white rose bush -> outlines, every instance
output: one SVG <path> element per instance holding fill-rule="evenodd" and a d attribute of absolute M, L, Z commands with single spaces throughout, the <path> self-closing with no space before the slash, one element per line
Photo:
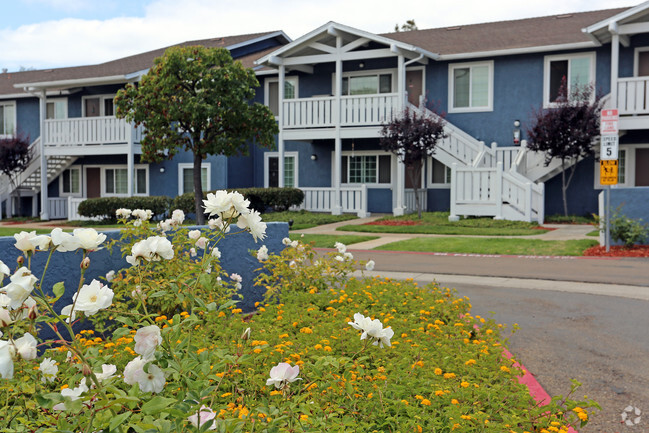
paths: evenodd
<path fill-rule="evenodd" d="M 49 236 L 26 232 L 15 236 L 18 260 L 14 267 L 0 261 L 0 432 L 217 432 L 480 431 L 566 431 L 569 425 L 583 425 L 595 403 L 556 398 L 548 406 L 536 406 L 525 388 L 515 380 L 520 370 L 502 355 L 501 324 L 470 314 L 470 304 L 447 289 L 381 278 L 353 277 L 353 271 L 374 269 L 374 262 L 358 263 L 341 243 L 331 252 L 316 251 L 310 246 L 286 238 L 281 254 L 272 254 L 264 243 L 266 226 L 239 193 L 220 191 L 208 195 L 203 205 L 210 218 L 208 227 L 190 231 L 182 227 L 186 215 L 175 210 L 169 218 L 153 224 L 148 210 L 119 209 L 116 216 L 124 225 L 119 242 L 107 242 L 103 234 L 85 229 L 70 234 L 55 228 Z M 228 250 L 217 246 L 223 237 L 248 232 L 260 245 L 249 258 L 261 266 L 258 276 L 229 273 L 219 263 Z M 82 271 L 77 287 L 42 287 L 48 269 L 31 269 L 31 258 L 36 254 L 70 253 Z M 93 254 L 102 248 L 119 249 L 128 266 L 88 282 L 83 276 L 94 264 Z M 251 280 L 266 295 L 253 312 L 243 312 L 238 306 L 240 284 Z M 45 327 L 56 337 L 45 342 L 38 336 Z M 63 307 L 54 304 L 65 296 L 71 302 Z"/>

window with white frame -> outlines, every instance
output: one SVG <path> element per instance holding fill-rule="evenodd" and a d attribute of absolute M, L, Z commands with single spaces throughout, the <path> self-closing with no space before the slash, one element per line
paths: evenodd
<path fill-rule="evenodd" d="M 114 99 L 115 95 L 94 95 L 92 96 L 86 96 L 82 97 L 83 117 L 114 116 Z"/>
<path fill-rule="evenodd" d="M 440 187 L 444 186 L 448 187 L 451 182 L 451 169 L 447 166 L 434 158 L 430 158 L 429 162 L 429 182 L 428 182 L 431 187 Z"/>
<path fill-rule="evenodd" d="M 391 155 L 363 154 L 343 154 L 341 157 L 341 184 L 387 184 L 391 183 Z"/>
<path fill-rule="evenodd" d="M 449 112 L 491 111 L 493 108 L 493 75 L 494 64 L 492 60 L 487 62 L 454 64 L 449 65 Z"/>
<path fill-rule="evenodd" d="M 9 137 L 14 135 L 16 131 L 16 109 L 15 102 L 6 102 L 0 101 L 0 137 Z"/>
<path fill-rule="evenodd" d="M 80 167 L 70 167 L 62 172 L 59 178 L 59 190 L 61 196 L 70 196 L 81 195 L 81 171 Z"/>
<path fill-rule="evenodd" d="M 279 84 L 278 79 L 267 79 L 265 82 L 265 103 L 271 110 L 275 116 L 279 116 Z M 298 77 L 285 77 L 284 95 L 284 99 L 294 99 L 298 97 Z"/>
<path fill-rule="evenodd" d="M 577 88 L 587 86 L 595 82 L 595 52 L 565 55 L 546 56 L 544 63 L 544 106 L 550 106 L 554 103 L 561 97 L 570 96 Z M 560 94 L 564 91 L 565 95 Z M 563 89 L 564 83 L 566 88 Z"/>
<path fill-rule="evenodd" d="M 53 99 L 47 101 L 46 106 L 46 119 L 63 119 L 67 118 L 67 99 Z"/>
<path fill-rule="evenodd" d="M 193 192 L 194 190 L 194 182 L 193 178 L 194 172 L 193 164 L 190 163 L 186 164 L 178 164 L 179 172 L 179 195 L 186 193 Z M 210 182 L 211 163 L 201 163 L 201 183 L 203 191 L 208 191 L 211 189 Z"/>
<path fill-rule="evenodd" d="M 265 174 L 264 183 L 265 187 L 278 187 L 279 183 L 279 154 L 276 152 L 267 152 L 265 155 Z M 285 152 L 284 157 L 284 187 L 298 187 L 298 165 L 297 167 L 298 156 L 298 152 Z"/>
<path fill-rule="evenodd" d="M 102 196 L 128 196 L 128 168 L 125 166 L 117 166 L 115 167 L 106 167 L 102 168 L 102 173 L 103 187 Z M 134 166 L 133 179 L 133 195 L 148 195 L 148 165 L 143 165 Z"/>
<path fill-rule="evenodd" d="M 342 95 L 370 95 L 377 94 L 392 93 L 392 87 L 393 75 L 390 71 L 386 73 L 376 73 L 357 75 L 357 73 L 352 74 L 348 74 L 342 78 Z"/>

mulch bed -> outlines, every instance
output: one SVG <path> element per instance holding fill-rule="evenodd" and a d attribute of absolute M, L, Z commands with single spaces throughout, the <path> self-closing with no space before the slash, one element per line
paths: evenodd
<path fill-rule="evenodd" d="M 412 226 L 419 225 L 422 223 L 418 221 L 402 220 L 386 220 L 384 221 L 375 221 L 366 223 L 363 225 L 372 225 L 393 226 Z"/>
<path fill-rule="evenodd" d="M 5 226 L 12 225 L 16 225 L 32 223 L 35 221 L 27 220 L 25 221 L 1 221 L 1 225 L 7 225 Z"/>
<path fill-rule="evenodd" d="M 649 245 L 636 245 L 632 247 L 620 246 L 611 246 L 609 251 L 607 254 L 605 246 L 595 246 L 588 249 L 584 252 L 584 256 L 618 257 L 649 257 Z"/>
<path fill-rule="evenodd" d="M 534 227 L 530 227 L 533 229 L 546 231 L 550 231 L 557 230 L 557 228 L 553 228 L 541 226 L 536 226 Z"/>

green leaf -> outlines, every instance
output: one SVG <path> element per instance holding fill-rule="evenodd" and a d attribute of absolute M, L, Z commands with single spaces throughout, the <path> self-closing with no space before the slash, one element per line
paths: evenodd
<path fill-rule="evenodd" d="M 64 282 L 59 282 L 53 285 L 53 293 L 55 297 L 57 301 L 65 292 Z"/>
<path fill-rule="evenodd" d="M 142 406 L 142 412 L 148 414 L 153 414 L 157 413 L 170 405 L 176 401 L 175 399 L 167 398 L 159 396 L 156 396 Z"/>
<path fill-rule="evenodd" d="M 109 425 L 109 430 L 113 430 L 118 426 L 122 424 L 127 418 L 129 418 L 132 413 L 133 412 L 125 412 L 119 415 L 118 415 L 112 419 Z"/>

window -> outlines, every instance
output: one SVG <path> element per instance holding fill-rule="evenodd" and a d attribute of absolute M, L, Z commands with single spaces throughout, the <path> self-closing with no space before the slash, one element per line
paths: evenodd
<path fill-rule="evenodd" d="M 265 85 L 266 83 L 265 96 L 266 94 L 265 103 L 277 117 L 279 114 L 279 84 L 277 79 L 267 79 Z M 284 99 L 294 99 L 298 97 L 298 77 L 285 77 Z"/>
<path fill-rule="evenodd" d="M 46 104 L 46 119 L 63 119 L 67 118 L 67 99 L 55 99 L 53 100 L 49 100 Z"/>
<path fill-rule="evenodd" d="M 437 187 L 446 186 L 450 185 L 451 181 L 451 169 L 436 159 L 434 158 L 430 158 L 430 166 L 429 184 L 433 187 Z"/>
<path fill-rule="evenodd" d="M 16 110 L 14 102 L 0 102 L 0 137 L 7 137 L 15 135 L 16 121 Z"/>
<path fill-rule="evenodd" d="M 455 64 L 449 65 L 449 112 L 491 111 L 493 106 L 493 61 L 489 62 L 464 64 Z"/>
<path fill-rule="evenodd" d="M 108 167 L 103 169 L 103 176 L 104 186 L 102 195 L 105 196 L 121 195 L 128 196 L 128 168 L 123 166 L 121 167 Z M 148 195 L 148 165 L 139 165 L 134 167 L 133 180 L 133 195 Z"/>
<path fill-rule="evenodd" d="M 83 102 L 83 117 L 114 116 L 114 99 L 115 95 L 100 95 L 98 96 L 87 96 L 82 98 Z"/>
<path fill-rule="evenodd" d="M 193 170 L 193 164 L 179 164 L 179 195 L 194 191 Z M 201 168 L 201 182 L 203 191 L 208 191 L 211 189 L 210 182 L 211 163 L 202 163 Z"/>
<path fill-rule="evenodd" d="M 135 171 L 134 182 L 134 195 L 148 195 L 148 166 L 144 167 L 136 167 L 134 171 Z"/>
<path fill-rule="evenodd" d="M 279 175 L 279 156 L 277 152 L 267 152 L 265 155 L 265 167 L 266 167 L 264 183 L 266 187 L 276 187 L 280 184 L 278 183 Z M 297 187 L 298 185 L 297 168 L 298 152 L 285 152 L 284 157 L 284 187 Z"/>
<path fill-rule="evenodd" d="M 641 76 L 649 76 L 649 47 L 640 47 L 635 49 L 635 57 L 634 72 L 634 76 L 638 77 Z"/>
<path fill-rule="evenodd" d="M 366 95 L 388 93 L 392 93 L 392 73 L 387 73 L 385 74 L 359 75 L 360 76 L 345 76 L 342 80 L 342 95 Z"/>
<path fill-rule="evenodd" d="M 624 185 L 626 182 L 626 172 L 627 160 L 626 155 L 627 153 L 625 149 L 618 149 L 618 185 Z"/>
<path fill-rule="evenodd" d="M 544 106 L 549 106 L 559 98 L 562 85 L 565 81 L 567 87 L 566 91 L 569 96 L 575 90 L 576 86 L 585 86 L 595 82 L 595 53 L 585 53 L 577 55 L 549 56 L 545 57 L 544 74 Z"/>
<path fill-rule="evenodd" d="M 342 154 L 341 175 L 341 182 L 344 184 L 387 184 L 391 183 L 391 155 L 374 155 L 368 154 L 362 155 Z"/>
<path fill-rule="evenodd" d="M 63 171 L 59 179 L 60 185 L 59 183 L 60 193 L 61 196 L 74 195 L 81 195 L 81 171 L 79 167 L 72 167 Z"/>

